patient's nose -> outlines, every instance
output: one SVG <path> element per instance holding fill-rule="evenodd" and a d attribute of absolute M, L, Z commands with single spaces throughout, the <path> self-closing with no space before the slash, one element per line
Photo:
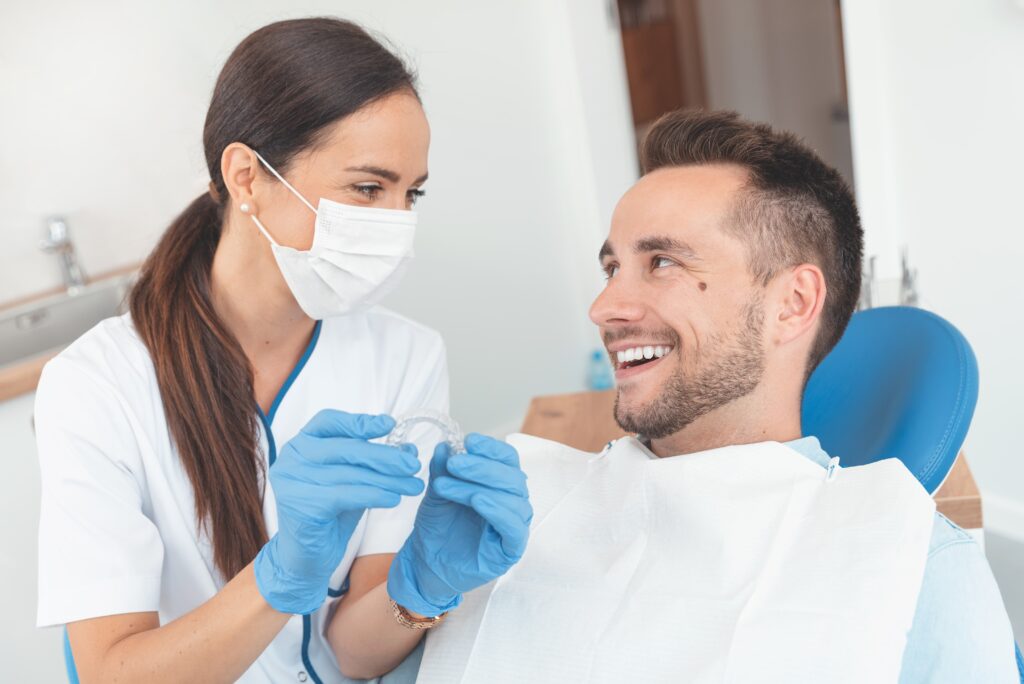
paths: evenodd
<path fill-rule="evenodd" d="M 641 298 L 621 281 L 612 279 L 594 301 L 589 312 L 592 322 L 599 326 L 625 322 L 632 322 L 639 321 L 643 316 L 645 307 Z"/>

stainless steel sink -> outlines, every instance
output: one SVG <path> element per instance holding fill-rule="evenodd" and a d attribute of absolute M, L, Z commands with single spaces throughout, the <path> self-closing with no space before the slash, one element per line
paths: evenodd
<path fill-rule="evenodd" d="M 0 310 L 0 368 L 64 347 L 76 339 L 103 319 L 123 313 L 126 294 L 136 276 L 134 272 L 95 280 L 73 291 L 54 295 Z"/>

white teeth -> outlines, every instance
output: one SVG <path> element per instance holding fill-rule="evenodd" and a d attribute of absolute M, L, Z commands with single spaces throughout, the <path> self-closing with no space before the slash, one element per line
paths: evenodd
<path fill-rule="evenodd" d="M 671 352 L 674 347 L 668 346 L 640 346 L 615 352 L 616 361 L 620 365 L 634 361 L 647 360 L 661 358 Z"/>

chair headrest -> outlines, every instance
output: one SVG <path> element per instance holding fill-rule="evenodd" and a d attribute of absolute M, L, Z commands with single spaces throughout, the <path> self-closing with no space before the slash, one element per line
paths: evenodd
<path fill-rule="evenodd" d="M 803 397 L 802 416 L 804 434 L 817 436 L 828 454 L 840 457 L 841 465 L 859 465 L 890 457 L 899 458 L 931 494 L 939 488 L 951 468 L 967 434 L 978 396 L 978 369 L 975 355 L 963 335 L 951 324 L 933 313 L 911 307 L 888 307 L 856 312 L 840 342 L 812 374 Z"/>

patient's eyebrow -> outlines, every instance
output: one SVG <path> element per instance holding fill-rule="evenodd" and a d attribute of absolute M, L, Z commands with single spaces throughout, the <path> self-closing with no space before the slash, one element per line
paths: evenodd
<path fill-rule="evenodd" d="M 691 260 L 699 260 L 697 254 L 689 244 L 681 240 L 669 236 L 661 235 L 649 236 L 638 239 L 634 244 L 633 249 L 635 253 L 656 252 L 666 252 L 681 256 Z"/>

